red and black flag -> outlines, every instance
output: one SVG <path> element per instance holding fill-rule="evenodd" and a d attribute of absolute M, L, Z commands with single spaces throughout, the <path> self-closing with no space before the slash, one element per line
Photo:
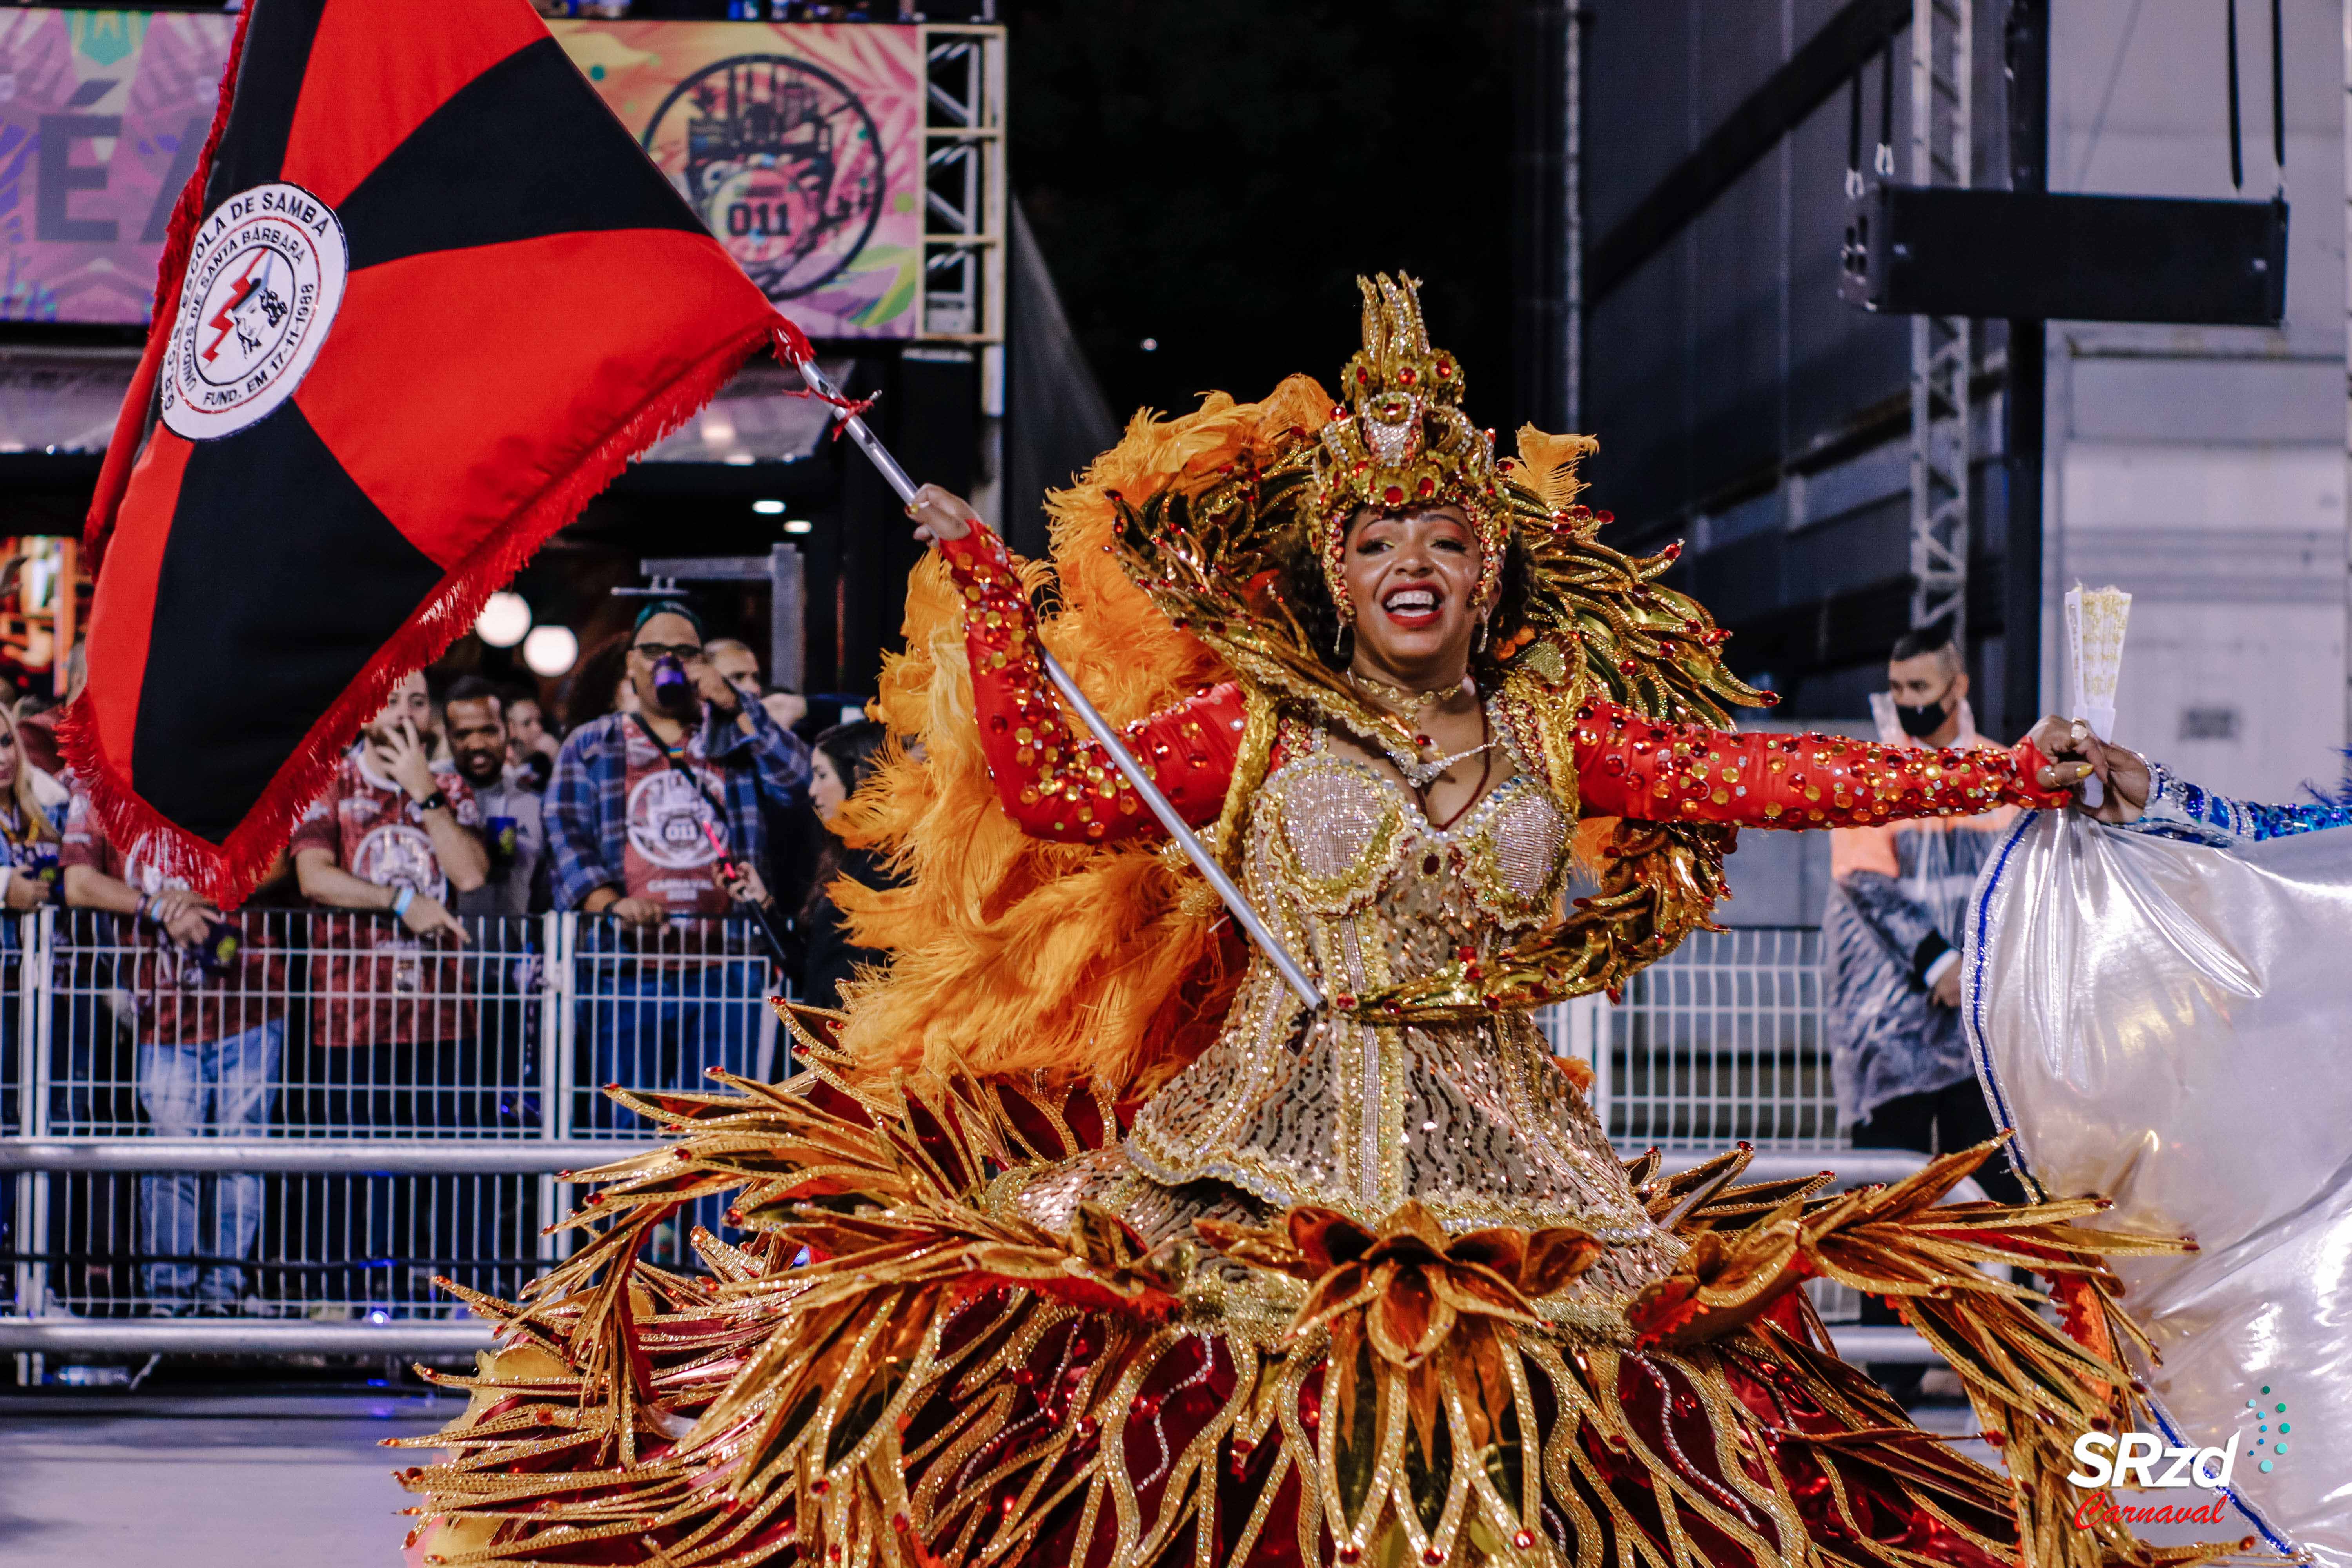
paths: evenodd
<path fill-rule="evenodd" d="M 241 898 L 394 681 L 433 658 L 470 626 L 485 599 L 634 457 L 705 403 L 761 344 L 803 358 L 807 349 L 579 74 L 525 0 L 248 0 L 209 141 L 176 212 L 160 268 L 154 326 L 104 464 L 88 531 L 102 559 L 89 635 L 89 683 L 63 728 L 67 755 L 120 841 L 225 900 Z"/>

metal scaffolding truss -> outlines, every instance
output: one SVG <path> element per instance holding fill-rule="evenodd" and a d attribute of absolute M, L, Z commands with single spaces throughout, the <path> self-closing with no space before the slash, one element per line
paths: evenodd
<path fill-rule="evenodd" d="M 1910 486 L 1912 626 L 1949 625 L 1955 645 L 1966 658 L 1970 497 L 1969 404 L 1970 334 L 1968 318 L 1914 316 L 1912 321 Z M 1911 33 L 1910 179 L 1913 184 L 1966 186 L 1970 183 L 1971 144 L 1972 0 L 1915 0 Z"/>
<path fill-rule="evenodd" d="M 1005 170 L 1004 114 L 1006 90 L 1005 33 L 1001 26 L 929 26 L 923 28 L 927 97 L 924 139 L 925 238 L 917 319 L 921 338 L 986 344 L 1002 343 L 1004 331 L 1008 189 Z"/>

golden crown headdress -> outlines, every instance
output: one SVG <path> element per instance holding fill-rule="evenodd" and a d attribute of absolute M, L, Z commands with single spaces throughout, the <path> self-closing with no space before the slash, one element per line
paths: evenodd
<path fill-rule="evenodd" d="M 1646 722 L 1728 724 L 1730 707 L 1771 701 L 1731 676 L 1719 651 L 1726 637 L 1698 604 L 1661 582 L 1680 549 L 1628 556 L 1597 539 L 1611 515 L 1580 505 L 1578 467 L 1595 441 L 1522 427 L 1514 460 L 1497 463 L 1492 434 L 1473 427 L 1459 408 L 1465 377 L 1458 359 L 1428 344 L 1412 279 L 1364 280 L 1364 349 L 1348 364 L 1342 400 L 1304 376 L 1293 376 L 1259 405 L 1213 394 L 1198 413 L 1168 421 L 1142 416 L 1084 481 L 1116 510 L 1118 563 L 1170 621 L 1200 639 L 1252 695 L 1243 756 L 1214 837 L 1226 856 L 1238 854 L 1238 814 L 1266 775 L 1276 706 L 1297 707 L 1363 737 L 1410 734 L 1394 713 L 1372 702 L 1309 635 L 1307 610 L 1284 586 L 1301 545 L 1315 551 L 1335 605 L 1348 614 L 1339 562 L 1346 527 L 1358 507 L 1393 510 L 1451 502 L 1471 517 L 1482 544 L 1482 571 L 1498 575 L 1510 543 L 1524 554 L 1525 587 L 1499 609 L 1480 682 L 1503 726 L 1567 797 L 1577 789 L 1577 749 L 1600 699 Z M 1471 1017 L 1617 984 L 1703 922 L 1724 887 L 1723 857 L 1734 830 L 1717 824 L 1624 822 L 1589 836 L 1599 887 L 1564 922 L 1475 961 L 1463 960 L 1357 999 L 1369 1016 Z M 1072 538 L 1070 571 L 1093 557 Z"/>
<path fill-rule="evenodd" d="M 1362 347 L 1342 371 L 1342 402 L 1334 405 L 1314 449 L 1309 509 L 1326 582 L 1343 624 L 1354 618 L 1342 575 L 1342 551 L 1349 523 L 1359 510 L 1391 512 L 1451 504 L 1461 508 L 1473 522 L 1483 553 L 1477 601 L 1486 603 L 1500 574 L 1507 533 L 1507 510 L 1498 500 L 1494 432 L 1475 427 L 1460 408 L 1465 377 L 1458 358 L 1430 344 L 1418 298 L 1418 279 L 1381 273 L 1375 279 L 1357 279 L 1363 298 Z"/>

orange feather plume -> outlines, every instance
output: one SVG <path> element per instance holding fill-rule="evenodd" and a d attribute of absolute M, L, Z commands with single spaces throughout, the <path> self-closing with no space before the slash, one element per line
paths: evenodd
<path fill-rule="evenodd" d="M 862 1072 L 902 1069 L 1091 1078 L 1128 1099 L 1156 1089 L 1211 1039 L 1244 959 L 1206 884 L 1156 836 L 1107 846 L 1057 845 L 1030 838 L 1000 809 L 975 726 L 960 597 L 936 558 L 913 574 L 905 624 L 906 652 L 886 660 L 879 701 L 884 721 L 903 744 L 847 805 L 838 825 L 850 843 L 882 847 L 907 879 L 892 889 L 835 885 L 854 941 L 891 955 L 848 987 L 840 1040 Z M 1167 419 L 1144 411 L 1073 488 L 1048 496 L 1053 562 L 1021 563 L 1031 592 L 1055 585 L 1059 605 L 1043 618 L 1043 639 L 1114 725 L 1139 720 L 1227 675 L 1202 643 L 1171 625 L 1123 574 L 1112 552 L 1116 493 L 1135 503 L 1169 489 L 1208 484 L 1244 455 L 1266 461 L 1320 427 L 1332 401 L 1311 378 L 1293 375 L 1260 404 L 1212 393 L 1195 412 Z"/>

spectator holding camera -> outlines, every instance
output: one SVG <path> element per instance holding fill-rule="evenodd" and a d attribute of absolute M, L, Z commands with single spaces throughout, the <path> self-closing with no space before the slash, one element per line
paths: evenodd
<path fill-rule="evenodd" d="M 742 695 L 755 702 L 760 700 L 762 688 L 761 674 L 757 654 L 749 645 L 739 639 L 728 637 L 710 639 L 704 648 L 714 673 Z"/>
<path fill-rule="evenodd" d="M 544 793 L 559 747 L 558 739 L 549 731 L 544 708 L 535 697 L 520 696 L 501 704 L 508 737 L 508 775 L 520 787 L 537 795 Z"/>
<path fill-rule="evenodd" d="M 583 932 L 592 994 L 614 1008 L 581 1031 L 597 1054 L 583 1081 L 651 1087 L 699 1081 L 703 1067 L 748 1071 L 762 974 L 757 963 L 717 958 L 705 921 L 771 901 L 761 869 L 768 862 L 768 816 L 800 803 L 811 777 L 807 749 L 712 666 L 698 616 L 680 601 L 656 600 L 639 614 L 626 654 L 624 692 L 635 694 L 635 710 L 612 712 L 575 729 L 562 748 L 544 803 L 557 906 L 612 917 Z M 599 1104 L 589 1114 L 610 1118 L 612 1108 Z"/>
<path fill-rule="evenodd" d="M 548 908 L 544 833 L 540 795 L 509 770 L 509 731 L 502 694 L 488 681 L 469 675 L 452 686 L 443 701 L 443 727 L 456 771 L 471 792 L 480 815 L 482 837 L 488 858 L 486 882 L 479 888 L 453 894 L 452 911 L 462 917 L 522 916 Z"/>

